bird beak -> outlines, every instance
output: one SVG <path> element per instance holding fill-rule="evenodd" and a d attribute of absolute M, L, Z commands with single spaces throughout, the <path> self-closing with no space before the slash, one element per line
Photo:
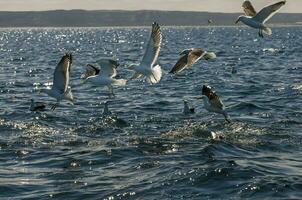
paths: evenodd
<path fill-rule="evenodd" d="M 236 25 L 240 20 L 241 19 L 237 19 L 235 22 Z"/>

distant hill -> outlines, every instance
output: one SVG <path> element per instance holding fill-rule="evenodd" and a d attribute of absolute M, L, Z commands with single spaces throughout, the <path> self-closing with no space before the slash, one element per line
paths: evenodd
<path fill-rule="evenodd" d="M 233 25 L 238 16 L 243 13 L 219 13 L 197 12 L 166 11 L 148 11 L 144 10 L 140 11 L 124 11 L 116 10 L 108 11 L 104 10 L 96 11 L 74 10 L 56 10 L 54 11 L 42 11 L 34 12 L 30 11 L 26 12 L 0 12 L 0 27 L 89 27 L 112 26 L 142 26 L 149 25 L 154 21 L 158 21 L 160 24 L 169 26 L 170 25 L 182 26 L 186 25 L 191 26 L 207 25 L 210 18 L 213 25 Z M 270 23 L 287 24 L 295 24 L 302 21 L 302 14 L 293 14 L 279 13 L 273 17 Z"/>

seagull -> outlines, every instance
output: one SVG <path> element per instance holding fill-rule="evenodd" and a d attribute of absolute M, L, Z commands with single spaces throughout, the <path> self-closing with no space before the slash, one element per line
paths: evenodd
<path fill-rule="evenodd" d="M 48 94 L 49 96 L 54 98 L 58 101 L 53 105 L 51 109 L 54 111 L 59 104 L 61 100 L 66 100 L 72 103 L 73 105 L 73 96 L 71 91 L 71 87 L 69 87 L 70 72 L 70 68 L 72 63 L 72 55 L 70 54 L 65 54 L 61 59 L 55 69 L 53 81 L 53 85 L 51 89 L 41 89 L 41 91 L 40 92 Z"/>
<path fill-rule="evenodd" d="M 218 95 L 211 89 L 211 87 L 204 85 L 203 86 L 202 91 L 202 95 L 204 95 L 207 97 L 203 98 L 204 104 L 205 109 L 210 112 L 213 112 L 223 114 L 223 117 L 224 115 L 226 121 L 229 123 L 231 122 L 229 116 L 225 110 L 225 107 L 223 103 L 220 99 Z"/>
<path fill-rule="evenodd" d="M 188 102 L 185 100 L 183 101 L 184 103 L 183 113 L 186 115 L 195 113 L 195 109 L 194 108 L 190 108 L 188 105 Z"/>
<path fill-rule="evenodd" d="M 190 48 L 192 49 L 187 49 L 183 50 L 180 54 L 181 56 L 177 62 L 169 73 L 176 74 L 184 70 L 185 69 L 190 67 L 195 64 L 198 60 L 202 59 L 207 60 L 216 58 L 216 54 L 212 52 L 207 52 L 201 49 L 197 48 Z"/>
<path fill-rule="evenodd" d="M 120 86 L 125 86 L 127 81 L 124 79 L 115 79 L 117 73 L 116 69 L 119 64 L 117 61 L 110 59 L 102 59 L 96 62 L 100 65 L 100 69 L 90 64 L 86 66 L 86 73 L 81 76 L 85 78 L 84 82 L 89 82 L 95 85 L 100 86 L 107 86 L 109 90 L 110 94 L 114 96 L 113 89 L 113 85 Z"/>
<path fill-rule="evenodd" d="M 243 15 L 239 16 L 236 22 L 235 21 L 236 24 L 240 21 L 249 26 L 253 28 L 259 29 L 258 35 L 263 38 L 263 33 L 270 35 L 272 34 L 272 30 L 264 24 L 273 16 L 273 15 L 277 13 L 286 2 L 285 0 L 265 7 L 257 13 L 254 8 L 251 2 L 247 0 L 245 1 L 244 1 L 242 6 L 244 10 L 245 14 L 245 16 Z"/>
<path fill-rule="evenodd" d="M 128 69 L 131 70 L 135 71 L 134 75 L 129 79 L 131 80 L 145 76 L 146 78 L 145 80 L 150 84 L 154 84 L 158 83 L 161 79 L 162 75 L 162 71 L 161 67 L 157 64 L 157 61 L 161 47 L 162 40 L 162 36 L 160 27 L 158 23 L 154 22 L 152 25 L 152 30 L 149 41 L 148 42 L 146 50 L 141 62 L 138 66 L 131 65 Z"/>
<path fill-rule="evenodd" d="M 41 111 L 45 110 L 46 106 L 46 104 L 42 102 L 36 102 L 32 99 L 31 98 L 31 102 L 29 110 L 32 111 Z"/>
<path fill-rule="evenodd" d="M 104 104 L 104 108 L 103 113 L 104 116 L 109 115 L 112 113 L 110 112 L 108 106 L 108 102 L 107 100 Z"/>

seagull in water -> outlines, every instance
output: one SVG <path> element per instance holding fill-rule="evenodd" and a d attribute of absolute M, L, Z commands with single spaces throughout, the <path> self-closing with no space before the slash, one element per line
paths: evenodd
<path fill-rule="evenodd" d="M 239 17 L 235 23 L 237 24 L 240 21 L 249 26 L 253 28 L 259 29 L 259 33 L 258 33 L 260 37 L 263 37 L 263 32 L 268 35 L 272 35 L 272 30 L 264 24 L 273 16 L 273 15 L 277 13 L 286 2 L 285 0 L 265 7 L 257 13 L 254 8 L 251 2 L 247 0 L 245 1 L 244 1 L 242 6 L 244 10 L 245 14 L 245 16 L 243 15 L 239 16 Z"/>
<path fill-rule="evenodd" d="M 50 89 L 42 89 L 41 92 L 47 94 L 51 97 L 55 98 L 57 100 L 56 104 L 53 105 L 51 109 L 55 111 L 56 108 L 62 100 L 66 100 L 72 103 L 73 105 L 73 96 L 71 91 L 71 87 L 69 87 L 70 73 L 70 69 L 72 62 L 72 55 L 70 54 L 65 54 L 62 58 L 58 64 L 55 69 L 54 75 L 52 88 Z"/>
<path fill-rule="evenodd" d="M 192 49 L 187 49 L 183 50 L 180 54 L 181 56 L 177 62 L 174 66 L 169 73 L 175 74 L 179 73 L 185 69 L 190 67 L 195 64 L 198 60 L 202 59 L 207 60 L 216 58 L 216 57 L 215 53 L 211 52 L 207 52 L 201 49 L 197 48 L 190 48 Z"/>
<path fill-rule="evenodd" d="M 86 72 L 80 77 L 85 78 L 84 82 L 89 82 L 95 85 L 100 86 L 107 86 L 109 90 L 110 94 L 114 96 L 113 89 L 113 85 L 120 86 L 125 86 L 127 81 L 124 79 L 115 79 L 117 73 L 116 69 L 119 64 L 117 61 L 109 59 L 102 59 L 96 62 L 102 67 L 100 69 L 90 64 L 89 63 L 86 67 Z"/>
<path fill-rule="evenodd" d="M 31 102 L 29 110 L 32 111 L 41 111 L 45 110 L 46 106 L 46 104 L 42 102 L 35 102 L 34 99 L 31 99 Z"/>
<path fill-rule="evenodd" d="M 195 113 L 195 108 L 190 108 L 187 101 L 185 100 L 183 101 L 184 103 L 183 113 L 186 115 Z"/>
<path fill-rule="evenodd" d="M 202 91 L 202 95 L 205 95 L 204 99 L 203 97 L 204 105 L 205 109 L 210 112 L 213 112 L 223 114 L 223 117 L 224 115 L 226 121 L 230 123 L 231 122 L 229 116 L 225 110 L 225 107 L 223 103 L 220 99 L 218 95 L 211 89 L 211 87 L 204 85 L 203 86 Z"/>
<path fill-rule="evenodd" d="M 152 31 L 147 46 L 145 53 L 141 62 L 138 66 L 131 65 L 128 69 L 131 70 L 135 71 L 134 75 L 129 79 L 132 80 L 144 76 L 146 77 L 146 81 L 151 84 L 155 84 L 159 82 L 161 79 L 162 75 L 162 71 L 161 67 L 157 64 L 157 61 L 161 47 L 162 40 L 162 36 L 160 26 L 155 21 L 152 25 Z"/>

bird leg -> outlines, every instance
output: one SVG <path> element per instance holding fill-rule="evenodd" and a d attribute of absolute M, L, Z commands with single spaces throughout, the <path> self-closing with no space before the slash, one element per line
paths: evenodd
<path fill-rule="evenodd" d="M 108 86 L 109 92 L 109 97 L 111 98 L 115 97 L 115 94 L 113 92 L 113 88 L 110 84 L 110 86 Z"/>
<path fill-rule="evenodd" d="M 261 28 L 260 28 L 258 33 L 259 37 L 263 37 L 261 38 L 265 37 L 263 36 L 263 32 Z"/>
<path fill-rule="evenodd" d="M 231 123 L 231 121 L 229 116 L 225 111 L 223 114 L 225 118 L 225 120 L 227 123 Z"/>

